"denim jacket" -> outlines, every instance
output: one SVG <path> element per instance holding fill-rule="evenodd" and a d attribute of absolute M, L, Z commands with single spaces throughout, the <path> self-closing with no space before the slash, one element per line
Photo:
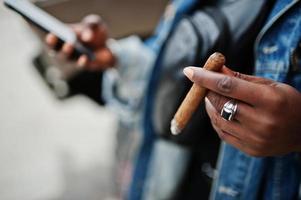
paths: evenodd
<path fill-rule="evenodd" d="M 132 129 L 132 132 L 138 132 L 142 134 L 138 143 L 137 151 L 135 156 L 131 181 L 129 190 L 126 199 L 134 200 L 147 199 L 164 199 L 172 194 L 175 184 L 180 180 L 180 174 L 184 172 L 185 164 L 187 156 L 187 150 L 171 143 L 158 141 L 156 135 L 149 122 L 149 118 L 152 105 L 151 97 L 153 93 L 152 86 L 156 80 L 156 75 L 159 65 L 156 63 L 160 61 L 161 49 L 175 23 L 198 4 L 199 0 L 172 0 L 168 6 L 153 36 L 143 43 L 138 37 L 132 36 L 118 41 L 118 44 L 108 44 L 111 49 L 118 58 L 119 63 L 116 69 L 108 70 L 104 73 L 102 95 L 108 106 L 119 114 L 119 119 L 123 125 Z M 163 168 L 151 167 L 157 163 L 152 160 L 153 153 L 158 151 L 162 153 L 162 151 L 172 154 L 167 163 L 174 166 L 180 157 L 182 165 L 179 165 L 171 170 L 168 166 L 166 169 L 168 173 L 164 173 L 164 176 L 152 176 L 149 171 L 158 170 L 162 172 Z M 164 181 L 169 180 L 165 187 L 159 187 L 160 191 L 146 193 L 145 191 L 149 189 L 151 184 L 160 180 L 165 177 Z M 136 70 L 138 66 L 141 70 Z M 143 122 L 139 121 L 143 118 Z"/>
<path fill-rule="evenodd" d="M 109 71 L 105 73 L 103 94 L 109 105 L 117 110 L 125 109 L 121 112 L 120 118 L 123 122 L 140 130 L 142 137 L 138 148 L 138 152 L 134 164 L 131 185 L 127 198 L 132 200 L 145 199 L 166 199 L 173 190 L 172 183 L 176 183 L 181 176 L 189 155 L 186 150 L 176 145 L 157 140 L 151 121 L 153 88 L 156 81 L 160 59 L 162 46 L 174 24 L 184 15 L 190 11 L 198 2 L 197 0 L 174 0 L 170 6 L 158 27 L 156 32 L 153 37 L 145 42 L 140 41 L 138 38 L 132 37 L 120 41 L 119 53 L 120 62 L 117 71 Z M 229 198 L 238 199 L 256 199 L 257 193 L 264 173 L 272 175 L 280 171 L 279 168 L 284 169 L 290 166 L 290 162 L 295 162 L 295 154 L 277 158 L 258 159 L 249 157 L 241 152 L 227 145 L 224 145 L 221 152 L 220 161 L 220 172 L 214 189 L 212 194 L 212 198 L 217 199 L 225 199 Z M 291 18 L 282 13 L 292 6 L 295 9 L 297 1 L 280 1 L 269 21 L 258 38 L 256 50 L 257 57 L 260 58 L 259 49 L 262 49 L 264 55 L 270 53 L 277 53 L 271 45 L 268 45 L 268 41 L 274 41 L 278 33 L 271 34 L 272 30 L 278 28 L 277 23 Z M 286 67 L 273 68 L 275 77 L 270 74 L 270 69 L 264 70 L 263 66 L 268 66 L 262 57 L 262 61 L 258 58 L 256 75 L 272 78 L 279 81 L 288 81 L 284 79 L 288 73 L 288 68 L 289 64 L 285 63 Z M 132 82 L 125 78 L 120 86 L 125 88 L 115 91 L 116 76 L 127 77 L 128 69 L 132 66 L 145 67 L 139 71 L 139 78 Z M 288 190 L 297 191 L 293 185 L 297 185 L 298 179 L 297 170 L 290 170 L 284 175 L 291 178 L 291 185 L 285 185 Z M 272 54 L 268 61 L 273 61 L 278 66 L 286 59 L 289 63 L 289 58 L 279 54 Z M 133 85 L 138 86 L 140 93 L 135 92 L 127 96 L 137 97 L 133 99 L 126 99 L 127 94 L 123 95 L 124 91 L 128 92 Z M 272 182 L 266 182 L 265 191 L 270 191 L 274 189 Z M 295 38 L 300 38 L 300 36 L 293 36 L 286 34 L 282 30 L 281 35 L 286 36 L 290 39 Z M 286 43 L 281 49 L 293 48 L 297 45 L 290 45 Z M 168 166 L 162 167 L 162 163 L 171 163 L 173 167 L 169 168 Z M 161 176 L 157 174 L 153 177 L 153 170 L 162 172 Z M 233 159 L 236 159 L 235 166 L 229 164 L 230 158 L 232 163 Z M 301 80 L 297 76 L 293 76 L 291 80 Z M 173 156 L 161 156 L 163 151 L 164 152 Z M 135 118 L 136 113 L 142 113 L 143 117 L 140 116 Z M 135 119 L 143 119 L 142 126 L 138 126 L 141 122 Z M 299 12 L 294 10 L 295 16 L 300 16 Z M 135 48 L 127 48 L 131 44 L 135 44 Z M 151 189 L 155 184 L 157 189 Z M 273 169 L 265 172 L 266 168 Z M 282 9 L 285 4 L 290 5 Z M 154 154 L 158 157 L 154 161 Z M 128 61 L 128 60 L 137 61 L 134 63 Z M 288 33 L 296 33 L 296 31 L 291 31 Z M 274 18 L 279 18 L 276 23 Z M 281 62 L 276 62 L 277 57 Z M 124 102 L 129 103 L 124 107 Z M 298 17 L 290 17 L 294 20 Z M 111 91 L 117 92 L 117 94 L 112 93 Z M 165 162 L 159 162 L 164 159 Z M 278 12 L 281 17 L 277 16 Z M 273 178 L 277 179 L 278 175 Z M 157 180 L 149 181 L 156 178 Z M 294 27 L 298 23 L 294 23 Z M 126 85 L 124 81 L 128 81 Z M 283 6 L 281 2 L 285 3 Z M 285 191 L 286 194 L 290 193 Z"/>
<path fill-rule="evenodd" d="M 299 190 L 300 180 L 300 166 L 297 153 L 293 153 L 283 156 L 259 158 L 251 157 L 229 145 L 224 143 L 222 146 L 218 166 L 219 170 L 210 199 L 223 200 L 229 199 L 234 200 L 242 199 L 244 200 L 267 199 L 279 200 L 282 199 L 297 199 Z M 256 64 L 255 75 L 271 79 L 280 82 L 285 82 L 293 86 L 301 92 L 301 68 L 300 61 L 293 63 L 294 53 L 301 41 L 301 2 L 297 0 L 277 0 L 271 13 L 265 25 L 257 38 L 255 46 Z"/>

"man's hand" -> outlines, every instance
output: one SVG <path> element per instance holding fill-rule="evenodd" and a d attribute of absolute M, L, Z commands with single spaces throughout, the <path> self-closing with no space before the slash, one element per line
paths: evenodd
<path fill-rule="evenodd" d="M 195 83 L 209 89 L 206 99 L 206 109 L 212 123 L 220 138 L 244 152 L 253 156 L 271 156 L 280 155 L 296 151 L 301 152 L 301 93 L 289 85 L 276 82 L 267 79 L 246 75 L 231 71 L 231 70 L 223 66 L 222 74 L 212 72 L 199 68 L 189 67 L 184 69 L 184 72 L 189 79 Z M 238 103 L 238 109 L 233 121 L 226 121 L 220 115 L 223 105 L 231 99 L 235 99 Z"/>
<path fill-rule="evenodd" d="M 86 46 L 93 50 L 96 58 L 94 61 L 90 61 L 86 55 L 82 55 L 78 58 L 77 63 L 78 66 L 85 69 L 94 71 L 101 70 L 114 66 L 115 62 L 115 58 L 111 51 L 106 47 L 106 42 L 108 38 L 108 31 L 106 26 L 100 17 L 96 15 L 89 15 L 83 19 L 81 23 L 75 24 L 70 25 L 75 32 L 79 41 Z M 66 43 L 57 49 L 58 43 L 58 39 L 54 34 L 49 33 L 46 37 L 46 42 L 49 47 L 56 50 L 60 51 L 60 55 L 61 54 L 69 60 L 74 50 L 73 44 Z"/>

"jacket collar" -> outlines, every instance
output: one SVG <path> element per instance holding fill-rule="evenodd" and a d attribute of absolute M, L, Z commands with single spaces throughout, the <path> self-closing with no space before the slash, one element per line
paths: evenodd
<path fill-rule="evenodd" d="M 255 41 L 255 54 L 256 56 L 256 51 L 260 41 L 265 34 L 276 21 L 278 21 L 285 13 L 296 5 L 301 0 L 291 0 L 287 5 L 282 8 L 279 12 L 268 20 L 268 21 L 259 33 Z"/>

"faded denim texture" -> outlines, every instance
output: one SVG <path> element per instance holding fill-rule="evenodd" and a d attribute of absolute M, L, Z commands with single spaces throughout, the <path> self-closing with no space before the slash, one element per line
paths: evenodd
<path fill-rule="evenodd" d="M 223 144 L 219 160 L 219 173 L 213 189 L 211 199 L 220 200 L 245 200 L 268 199 L 278 200 L 283 199 L 298 199 L 298 190 L 300 183 L 300 169 L 299 156 L 296 152 L 288 155 L 276 157 L 257 158 L 249 156 L 229 145 Z M 301 92 L 301 80 L 300 72 L 301 68 L 300 61 L 296 63 L 292 63 L 293 52 L 297 49 L 300 44 L 301 38 L 301 3 L 297 0 L 278 0 L 274 6 L 270 16 L 262 30 L 259 34 L 257 40 L 255 47 L 256 63 L 255 75 L 275 80 L 281 82 L 285 82 L 295 87 Z M 294 67 L 294 71 L 290 70 Z"/>
<path fill-rule="evenodd" d="M 124 142 L 120 145 L 126 146 L 137 145 L 136 150 L 131 157 L 133 166 L 130 166 L 131 172 L 124 172 L 132 174 L 131 187 L 124 193 L 129 193 L 125 199 L 135 200 L 146 199 L 167 198 L 172 195 L 177 183 L 182 177 L 183 172 L 186 166 L 186 160 L 188 160 L 188 150 L 177 145 L 166 142 L 160 140 L 154 132 L 151 122 L 150 116 L 152 115 L 152 100 L 153 90 L 159 68 L 161 49 L 175 23 L 192 9 L 198 2 L 197 0 L 172 0 L 168 6 L 155 32 L 153 37 L 144 42 L 136 37 L 131 37 L 120 40 L 115 48 L 119 63 L 116 69 L 105 72 L 103 82 L 103 89 L 102 94 L 108 105 L 119 114 L 121 127 L 127 127 L 127 132 L 135 134 L 139 133 L 142 137 L 135 137 L 140 141 L 134 142 Z M 157 188 L 162 184 L 161 167 L 165 169 L 170 169 L 164 180 L 166 187 Z M 159 162 L 164 157 L 166 166 Z M 175 162 L 180 160 L 177 167 L 173 167 Z M 174 151 L 173 157 L 169 154 Z M 156 194 L 152 193 L 156 190 Z"/>

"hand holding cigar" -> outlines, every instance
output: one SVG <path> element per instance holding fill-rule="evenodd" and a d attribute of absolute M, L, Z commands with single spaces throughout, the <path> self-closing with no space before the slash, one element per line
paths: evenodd
<path fill-rule="evenodd" d="M 177 135 L 181 133 L 182 131 L 186 126 L 202 100 L 203 100 L 206 95 L 207 89 L 203 87 L 193 84 L 193 85 L 182 103 L 176 113 L 172 121 L 171 122 L 171 126 L 170 130 L 173 135 Z M 203 68 L 210 71 L 218 71 L 222 68 L 225 63 L 225 57 L 220 53 L 213 53 L 208 59 L 205 64 Z"/>

